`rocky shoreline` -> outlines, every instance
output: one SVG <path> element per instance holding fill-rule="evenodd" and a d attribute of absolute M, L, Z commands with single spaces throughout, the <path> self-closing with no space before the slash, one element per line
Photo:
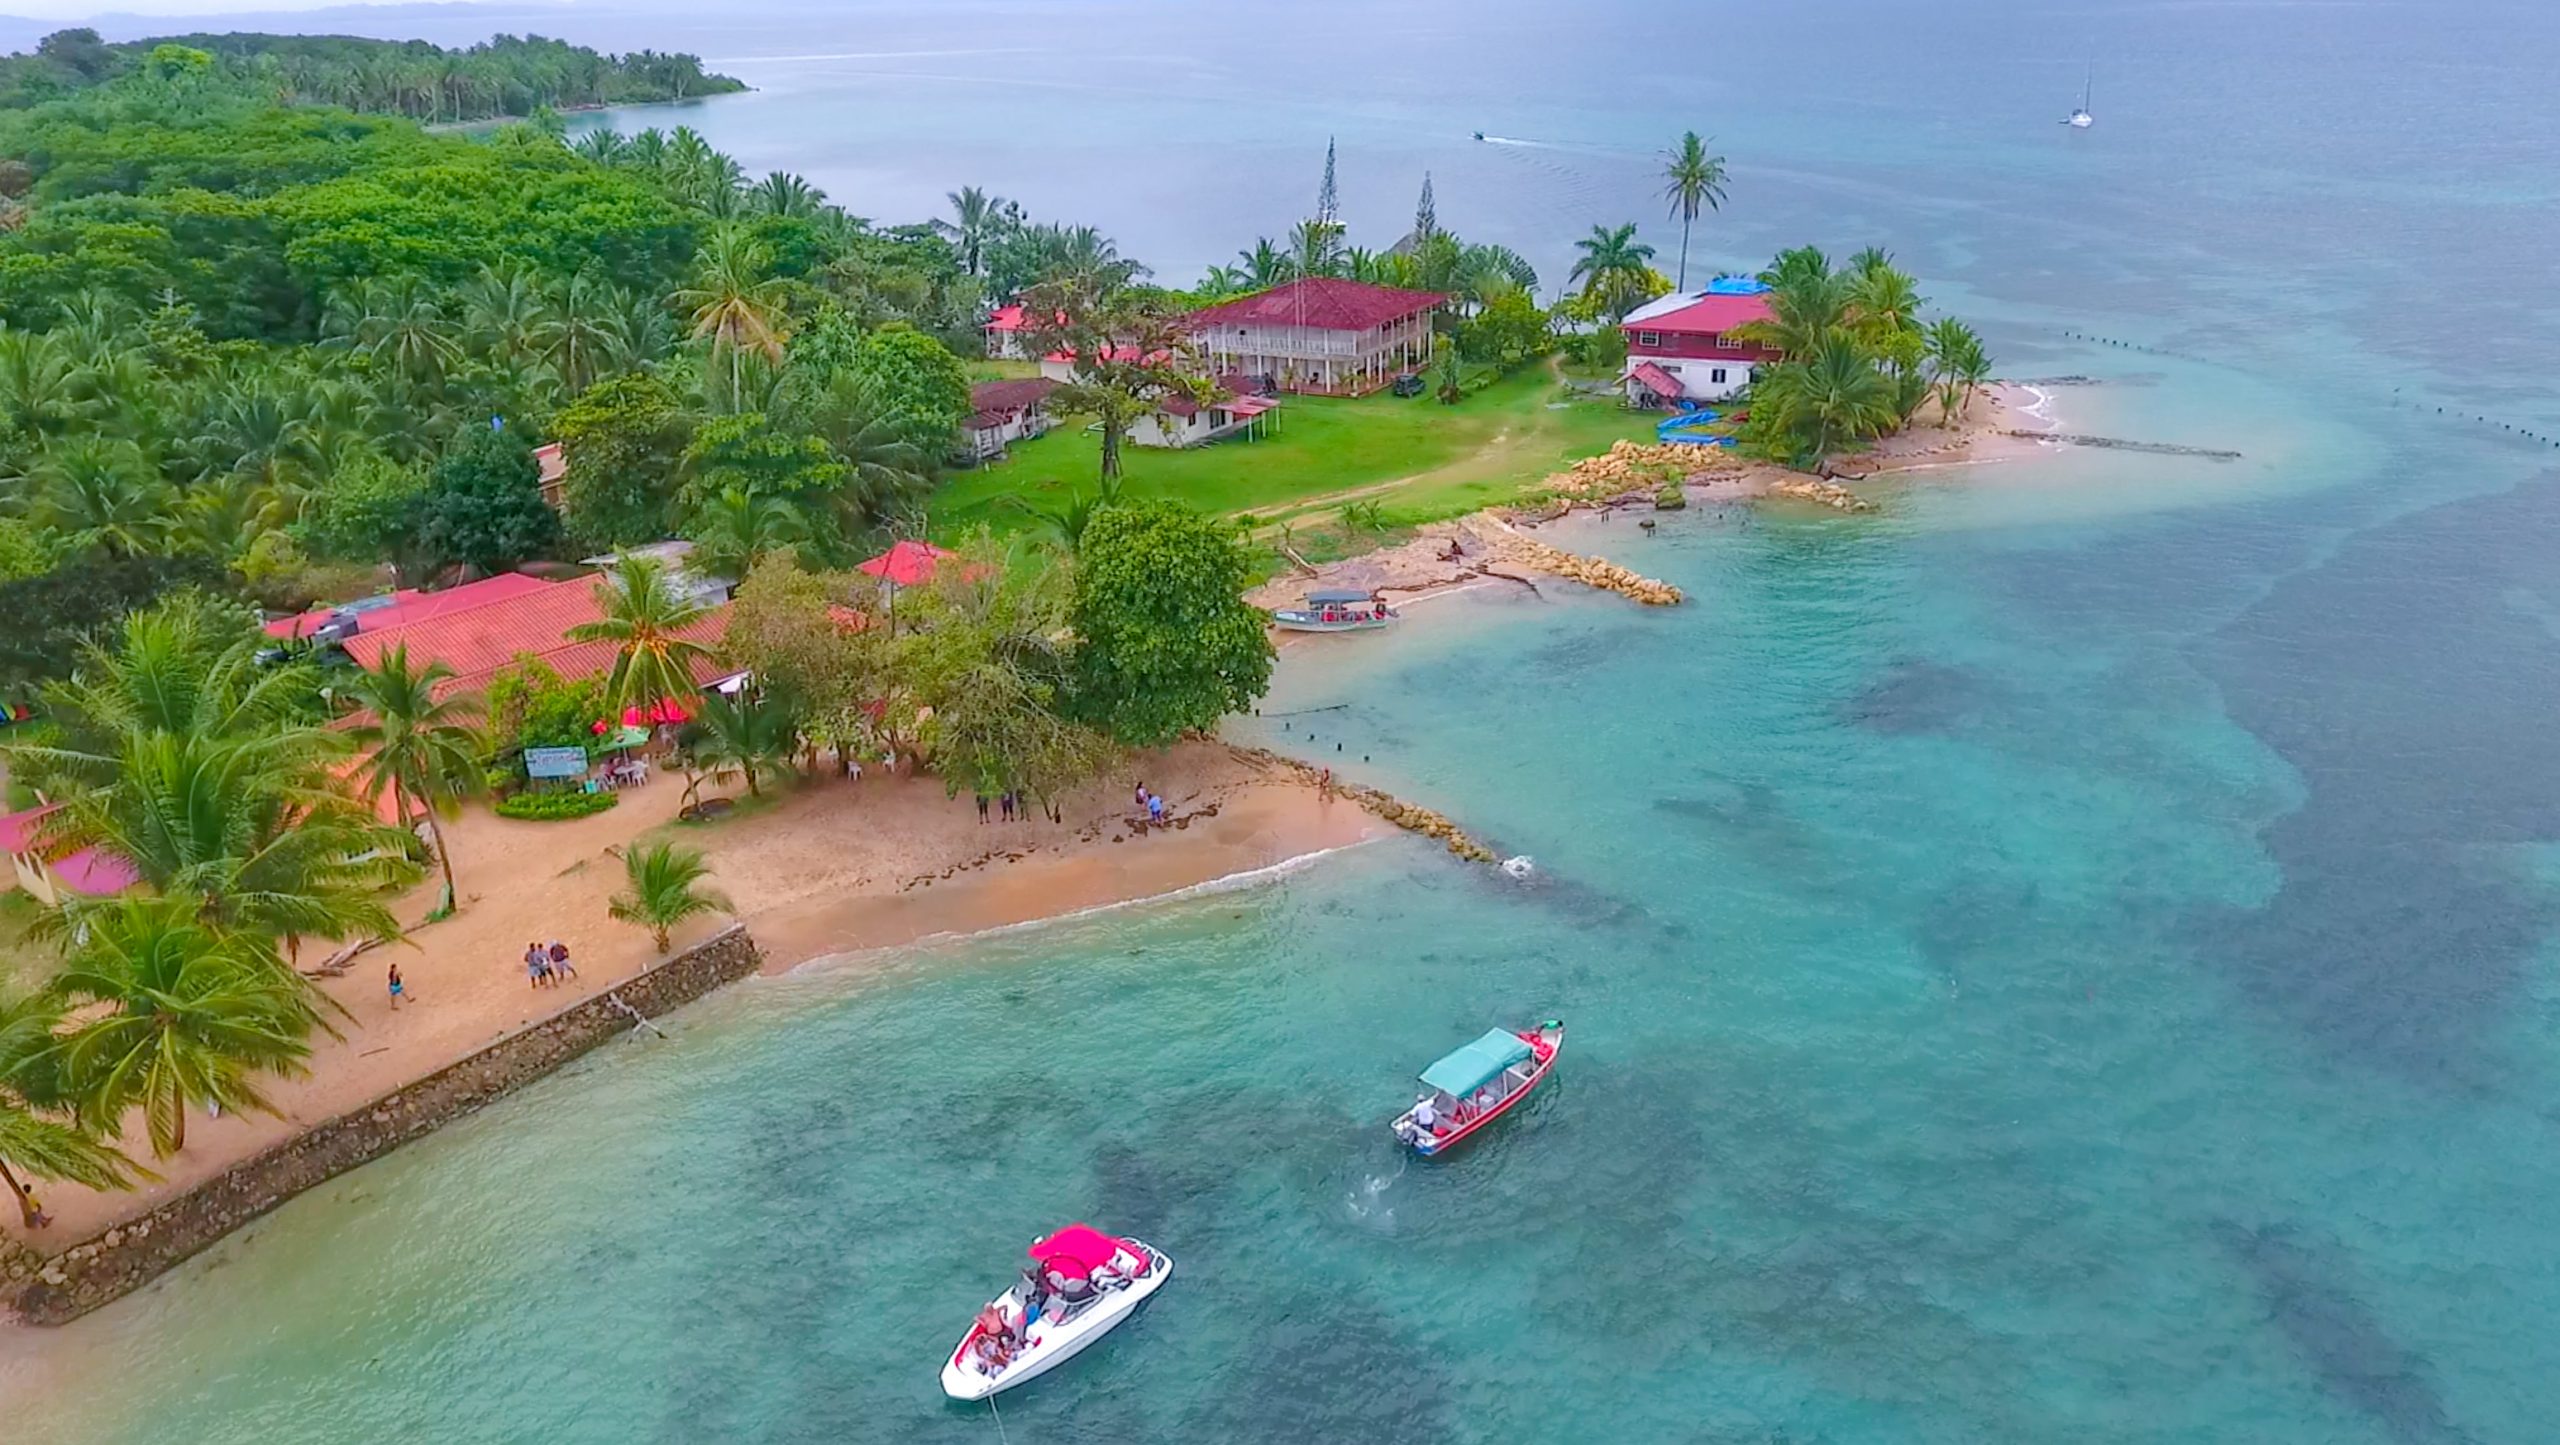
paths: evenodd
<path fill-rule="evenodd" d="M 0 1259 L 0 1311 L 24 1324 L 61 1325 L 121 1298 L 294 1197 L 536 1081 L 645 1020 L 659 1016 L 760 970 L 763 954 L 743 926 L 734 926 L 625 983 L 503 1039 L 452 1066 L 296 1136 L 125 1223 L 48 1258 L 20 1245 Z"/>

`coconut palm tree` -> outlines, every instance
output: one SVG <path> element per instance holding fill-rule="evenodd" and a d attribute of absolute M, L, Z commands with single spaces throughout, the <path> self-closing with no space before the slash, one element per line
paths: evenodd
<path fill-rule="evenodd" d="M 947 194 L 953 213 L 952 221 L 935 221 L 936 228 L 952 239 L 963 272 L 973 277 L 982 274 L 985 250 L 1001 229 L 1005 213 L 1005 202 L 975 186 L 964 186 L 961 190 Z"/>
<path fill-rule="evenodd" d="M 529 335 L 542 308 L 542 279 L 529 267 L 512 261 L 490 265 L 458 288 L 464 332 L 479 354 L 501 364 L 515 364 L 529 352 Z"/>
<path fill-rule="evenodd" d="M 1912 277 L 1891 265 L 1889 256 L 1878 250 L 1858 257 L 1848 274 L 1847 307 L 1854 329 L 1867 346 L 1898 372 L 1916 371 L 1926 349 L 1917 315 L 1924 305 Z"/>
<path fill-rule="evenodd" d="M 20 1175 L 105 1189 L 123 1187 L 135 1170 L 129 1159 L 79 1126 L 62 1088 L 55 1046 L 65 1016 L 60 1000 L 52 995 L 0 990 L 0 1180 L 19 1207 L 24 1224 L 31 1229 L 38 1223 L 33 1199 Z"/>
<path fill-rule="evenodd" d="M 65 345 L 48 331 L 0 330 L 0 426 L 23 437 L 53 433 L 71 424 L 83 411 L 78 389 L 75 360 Z"/>
<path fill-rule="evenodd" d="M 1676 288 L 1685 291 L 1686 264 L 1689 256 L 1691 228 L 1702 210 L 1719 210 L 1725 197 L 1726 166 L 1724 156 L 1712 153 L 1697 132 L 1685 132 L 1677 146 L 1666 152 L 1660 178 L 1666 182 L 1663 196 L 1669 203 L 1671 216 L 1682 223 L 1682 245 Z"/>
<path fill-rule="evenodd" d="M 1101 509 L 1119 503 L 1123 483 L 1119 477 L 1106 477 L 1095 492 L 1089 494 L 1080 488 L 1072 489 L 1065 500 L 1051 507 L 1042 507 L 1014 495 L 1005 499 L 1010 506 L 1031 518 L 1042 533 L 1064 553 L 1072 557 L 1080 547 L 1083 537 L 1095 514 Z"/>
<path fill-rule="evenodd" d="M 1598 304 L 1613 322 L 1620 320 L 1647 296 L 1650 280 L 1655 249 L 1636 240 L 1636 224 L 1629 223 L 1613 228 L 1595 225 L 1590 235 L 1575 243 L 1580 254 L 1568 278 L 1581 284 L 1583 294 Z"/>
<path fill-rule="evenodd" d="M 745 200 L 751 209 L 769 216 L 806 218 L 816 215 L 824 206 L 825 194 L 797 174 L 776 170 L 747 190 Z"/>
<path fill-rule="evenodd" d="M 352 750 L 349 738 L 309 719 L 318 676 L 304 666 L 263 667 L 255 659 L 266 640 L 252 629 L 234 637 L 216 625 L 228 616 L 201 602 L 178 601 L 128 616 L 108 644 L 87 646 L 75 675 L 44 689 L 55 737 L 9 748 L 13 772 L 69 801 L 42 824 L 47 847 L 96 847 L 129 863 L 150 892 L 190 898 L 209 926 L 277 938 L 397 937 L 400 930 L 381 900 L 383 890 L 416 880 L 406 835 L 376 822 L 332 771 Z"/>
<path fill-rule="evenodd" d="M 1239 252 L 1239 270 L 1251 289 L 1268 289 L 1282 283 L 1294 273 L 1295 262 L 1290 252 L 1277 245 L 1268 237 L 1258 238 L 1253 248 Z"/>
<path fill-rule="evenodd" d="M 1819 462 L 1849 442 L 1880 434 L 1895 423 L 1894 386 L 1853 338 L 1837 331 L 1823 341 L 1808 359 L 1787 361 L 1773 370 L 1755 402 L 1755 412 L 1774 407 L 1777 428 L 1798 443 L 1799 454 Z"/>
<path fill-rule="evenodd" d="M 741 228 L 725 227 L 715 231 L 697 256 L 694 284 L 677 292 L 670 300 L 690 317 L 695 338 L 709 341 L 714 362 L 727 358 L 732 405 L 745 390 L 745 357 L 751 351 L 769 365 L 779 366 L 784 356 L 786 286 L 770 275 L 770 254 L 764 246 Z"/>
<path fill-rule="evenodd" d="M 264 937 L 206 927 L 196 899 L 174 896 L 130 899 L 84 912 L 82 936 L 54 988 L 76 1007 L 75 1022 L 56 1044 L 64 1085 L 79 1099 L 81 1119 L 105 1129 L 138 1104 L 155 1154 L 163 1158 L 184 1150 L 189 1108 L 211 1104 L 235 1111 L 276 1112 L 255 1083 L 260 1074 L 300 1075 L 309 1053 L 308 1034 L 321 1020 L 301 983 Z"/>
<path fill-rule="evenodd" d="M 91 435 L 60 440 L 45 448 L 30 469 L 34 495 L 31 516 L 38 523 L 120 556 L 151 552 L 170 529 L 172 496 L 136 443 Z"/>
<path fill-rule="evenodd" d="M 685 533 L 696 545 L 691 559 L 712 574 L 742 578 L 765 556 L 809 540 L 809 529 L 801 514 L 781 498 L 753 494 L 731 487 L 697 507 Z"/>
<path fill-rule="evenodd" d="M 442 294 L 423 276 L 404 274 L 388 279 L 368 281 L 354 293 L 333 297 L 324 324 L 324 335 L 334 343 L 372 357 L 414 383 L 439 384 L 462 355 L 456 327 L 445 312 Z"/>
<path fill-rule="evenodd" d="M 533 351 L 550 369 L 566 394 L 580 393 L 607 372 L 632 360 L 627 320 L 632 313 L 632 298 L 590 267 L 542 288 L 525 335 Z"/>
<path fill-rule="evenodd" d="M 831 380 L 813 428 L 848 469 L 847 483 L 838 493 L 848 531 L 859 531 L 920 497 L 932 486 L 936 455 L 929 431 L 881 395 L 877 387 L 855 372 L 839 371 Z"/>
<path fill-rule="evenodd" d="M 435 818 L 449 820 L 459 814 L 461 801 L 484 791 L 488 742 L 476 725 L 481 706 L 477 693 L 438 697 L 439 687 L 454 677 L 441 661 L 414 666 L 404 644 L 394 644 L 370 669 L 359 669 L 342 694 L 357 708 L 360 721 L 348 731 L 363 759 L 352 776 L 360 796 L 370 805 L 389 793 L 394 820 L 406 827 L 413 802 Z M 437 827 L 435 853 L 443 873 L 448 908 L 459 905 L 446 829 Z"/>
<path fill-rule="evenodd" d="M 625 159 L 630 154 L 631 144 L 609 127 L 586 130 L 573 141 L 570 148 L 574 154 L 597 164 L 609 165 Z"/>
<path fill-rule="evenodd" d="M 1941 405 L 1943 421 L 1951 422 L 1963 414 L 1977 390 L 1990 378 L 1991 363 L 1978 335 L 1966 324 L 1953 318 L 1943 318 L 1926 329 L 1928 368 Z"/>
<path fill-rule="evenodd" d="M 706 694 L 694 723 L 699 732 L 691 750 L 696 768 L 714 778 L 735 774 L 743 776 L 751 796 L 761 797 L 760 780 L 763 773 L 785 765 L 796 749 L 797 727 L 790 708 L 774 696 Z"/>
<path fill-rule="evenodd" d="M 671 931 L 687 919 L 705 913 L 734 909 L 723 893 L 700 886 L 709 869 L 699 852 L 663 842 L 633 847 L 624 855 L 628 888 L 609 901 L 609 915 L 616 920 L 647 928 L 660 955 L 668 952 Z"/>
<path fill-rule="evenodd" d="M 633 555 L 622 560 L 596 595 L 605 614 L 602 619 L 571 628 L 565 636 L 572 642 L 602 640 L 616 643 L 617 657 L 607 682 L 606 701 L 611 711 L 690 699 L 698 692 L 692 673 L 693 664 L 712 655 L 709 647 L 682 634 L 709 614 L 708 608 L 678 593 L 665 566 L 654 558 Z"/>
<path fill-rule="evenodd" d="M 1299 276 L 1332 277 L 1344 274 L 1344 227 L 1337 221 L 1322 216 L 1298 222 L 1291 230 L 1289 245 L 1290 264 L 1294 273 Z"/>

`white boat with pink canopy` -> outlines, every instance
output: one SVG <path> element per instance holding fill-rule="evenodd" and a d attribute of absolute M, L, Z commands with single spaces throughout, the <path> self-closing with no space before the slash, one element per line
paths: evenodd
<path fill-rule="evenodd" d="M 1171 1258 L 1135 1238 L 1113 1237 L 1080 1222 L 1033 1243 L 1028 1250 L 1032 1263 L 1020 1281 L 983 1308 L 940 1372 L 944 1390 L 954 1399 L 976 1401 L 1025 1383 L 1068 1359 L 1125 1320 L 1171 1276 Z"/>

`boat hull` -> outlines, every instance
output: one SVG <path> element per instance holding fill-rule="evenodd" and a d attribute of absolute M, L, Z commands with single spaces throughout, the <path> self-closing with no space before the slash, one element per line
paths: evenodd
<path fill-rule="evenodd" d="M 1448 1153 L 1497 1121 L 1524 1101 L 1544 1083 L 1561 1054 L 1565 1031 L 1559 1027 L 1552 1031 L 1553 1045 L 1524 1084 L 1510 1095 L 1472 1118 L 1465 1124 L 1445 1134 L 1435 1136 L 1416 1130 L 1414 1138 L 1406 1139 L 1404 1127 L 1413 1115 L 1409 1108 L 1390 1128 L 1420 1157 L 1431 1158 Z"/>
<path fill-rule="evenodd" d="M 1280 612 L 1273 614 L 1272 625 L 1286 631 L 1317 633 L 1351 632 L 1382 629 L 1390 625 L 1391 619 L 1368 619 L 1327 622 L 1309 616 Z"/>
<path fill-rule="evenodd" d="M 985 1399 L 1034 1380 L 1076 1356 L 1126 1320 L 1169 1279 L 1175 1265 L 1171 1257 L 1142 1240 L 1134 1240 L 1148 1251 L 1156 1265 L 1147 1275 L 1099 1299 L 1060 1330 L 1043 1334 L 1041 1342 L 1020 1352 L 1000 1373 L 989 1377 L 967 1358 L 978 1336 L 974 1325 L 946 1359 L 940 1381 L 950 1399 L 968 1401 Z M 1016 1290 L 1008 1290 L 990 1303 L 1017 1319 L 1022 1309 Z"/>

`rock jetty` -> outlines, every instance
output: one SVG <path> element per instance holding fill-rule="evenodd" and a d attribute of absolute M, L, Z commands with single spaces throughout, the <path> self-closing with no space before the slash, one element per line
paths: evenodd
<path fill-rule="evenodd" d="M 1499 862 L 1498 854 L 1476 841 L 1445 816 L 1426 808 L 1404 802 L 1377 788 L 1329 777 L 1326 769 L 1264 748 L 1232 745 L 1237 753 L 1268 767 L 1290 772 L 1312 786 L 1326 787 L 1395 826 L 1442 842 L 1453 855 L 1470 862 L 1491 865 Z"/>
<path fill-rule="evenodd" d="M 1769 495 L 1807 501 L 1845 512 L 1867 512 L 1873 510 L 1873 503 L 1828 480 L 1795 477 L 1775 482 L 1769 489 Z"/>
<path fill-rule="evenodd" d="M 1672 606 L 1684 601 L 1683 593 L 1673 584 L 1645 577 L 1603 558 L 1581 556 L 1508 529 L 1493 540 L 1498 559 L 1529 570 L 1573 580 L 1595 588 L 1619 593 L 1648 606 Z"/>

